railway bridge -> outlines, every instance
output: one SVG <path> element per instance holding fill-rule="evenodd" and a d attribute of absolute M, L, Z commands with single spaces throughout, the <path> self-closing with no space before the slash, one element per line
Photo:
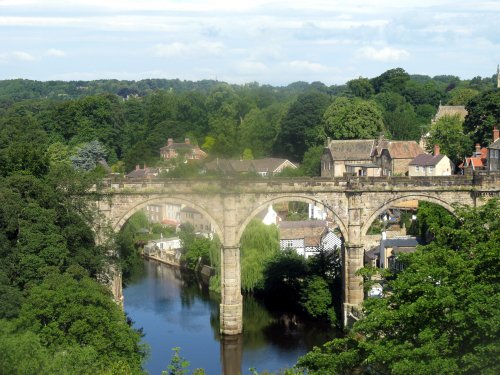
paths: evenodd
<path fill-rule="evenodd" d="M 345 242 L 342 256 L 343 264 L 343 320 L 346 325 L 349 317 L 355 314 L 364 298 L 363 279 L 355 273 L 363 267 L 364 239 L 370 226 L 377 217 L 393 205 L 410 200 L 428 201 L 440 205 L 453 213 L 457 204 L 472 206 L 482 205 L 490 198 L 500 195 L 500 175 L 476 175 L 471 176 L 421 177 L 350 177 L 330 179 L 316 178 L 261 178 L 181 179 L 122 180 L 118 181 L 107 180 L 98 190 L 96 206 L 116 233 L 133 214 L 148 205 L 158 203 L 184 204 L 199 211 L 211 222 L 222 243 L 221 254 L 221 286 L 222 296 L 220 308 L 221 333 L 230 335 L 242 332 L 242 306 L 239 241 L 247 224 L 259 213 L 272 204 L 290 201 L 302 201 L 323 207 L 339 227 Z M 117 273 L 112 286 L 115 298 L 122 299 L 121 278 Z"/>

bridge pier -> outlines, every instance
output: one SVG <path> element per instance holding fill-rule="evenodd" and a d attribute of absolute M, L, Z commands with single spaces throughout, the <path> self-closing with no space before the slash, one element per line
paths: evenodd
<path fill-rule="evenodd" d="M 240 257 L 240 251 L 239 246 L 222 246 L 221 271 L 221 293 L 220 316 L 220 333 L 227 335 L 235 335 L 242 333 L 243 319 L 243 310 L 241 288 Z"/>

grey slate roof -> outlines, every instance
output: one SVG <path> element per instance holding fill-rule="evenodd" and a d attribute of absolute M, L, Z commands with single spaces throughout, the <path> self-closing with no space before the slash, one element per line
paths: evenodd
<path fill-rule="evenodd" d="M 494 142 L 491 144 L 490 144 L 488 148 L 491 149 L 500 149 L 500 138 L 498 139 Z"/>
<path fill-rule="evenodd" d="M 328 146 L 333 160 L 371 160 L 372 152 L 375 146 L 375 140 L 371 139 L 372 140 L 331 140 Z"/>
<path fill-rule="evenodd" d="M 435 156 L 430 154 L 421 154 L 417 156 L 409 163 L 409 165 L 428 166 L 434 166 L 438 164 L 444 157 L 446 155 L 440 154 Z"/>

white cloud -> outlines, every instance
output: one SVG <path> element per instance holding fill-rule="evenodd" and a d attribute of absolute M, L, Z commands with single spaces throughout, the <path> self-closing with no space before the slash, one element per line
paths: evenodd
<path fill-rule="evenodd" d="M 176 42 L 168 44 L 158 44 L 153 47 L 155 55 L 162 57 L 187 57 L 203 55 L 209 54 L 212 55 L 218 55 L 222 53 L 224 49 L 224 45 L 219 42 L 215 42 L 206 41 L 202 42 L 198 42 L 189 44 L 186 43 Z"/>
<path fill-rule="evenodd" d="M 395 62 L 403 60 L 409 57 L 410 53 L 404 49 L 401 49 L 389 47 L 378 48 L 372 47 L 364 47 L 359 50 L 359 57 L 364 58 L 371 60 L 385 62 Z"/>
<path fill-rule="evenodd" d="M 260 73 L 264 73 L 268 71 L 269 70 L 267 65 L 258 61 L 246 60 L 238 63 L 238 68 L 245 74 Z"/>
<path fill-rule="evenodd" d="M 320 73 L 325 72 L 329 69 L 327 67 L 321 64 L 304 60 L 295 60 L 287 63 L 285 64 L 290 68 L 299 71 L 313 73 Z"/>
<path fill-rule="evenodd" d="M 50 48 L 52 49 L 47 50 L 46 53 L 47 56 L 58 57 L 62 57 L 66 56 L 66 52 L 63 51 L 58 49 Z"/>
<path fill-rule="evenodd" d="M 0 61 L 3 62 L 19 61 L 28 62 L 36 60 L 36 58 L 32 55 L 26 52 L 20 51 L 15 51 L 11 52 L 0 54 Z"/>

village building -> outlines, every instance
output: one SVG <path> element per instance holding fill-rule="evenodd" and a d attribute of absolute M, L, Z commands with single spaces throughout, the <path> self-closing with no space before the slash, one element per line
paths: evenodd
<path fill-rule="evenodd" d="M 452 174 L 454 170 L 454 165 L 451 161 L 446 155 L 440 154 L 440 149 L 438 145 L 434 145 L 434 154 L 421 154 L 414 158 L 410 163 L 409 176 L 419 177 L 424 176 L 448 176 Z"/>
<path fill-rule="evenodd" d="M 226 159 L 220 159 L 218 158 L 204 165 L 207 172 L 219 172 L 228 175 L 232 175 L 257 174 L 263 177 L 278 175 L 280 173 L 286 168 L 296 169 L 298 166 L 286 159 L 278 158 L 266 158 L 250 160 Z"/>
<path fill-rule="evenodd" d="M 458 116 L 463 122 L 468 113 L 467 109 L 463 106 L 459 105 L 455 106 L 449 105 L 442 105 L 440 102 L 437 112 L 431 121 L 431 127 L 440 119 L 446 116 L 451 117 Z M 428 145 L 428 140 L 430 136 L 430 132 L 428 132 L 420 138 L 419 145 L 422 149 L 426 150 Z"/>
<path fill-rule="evenodd" d="M 425 151 L 414 141 L 393 141 L 380 139 L 374 151 L 372 156 L 374 163 L 378 165 L 381 169 L 381 175 L 385 176 L 404 175 L 409 175 L 409 163 L 418 155 L 425 153 Z"/>
<path fill-rule="evenodd" d="M 492 143 L 488 146 L 487 151 L 487 160 L 488 170 L 492 172 L 495 171 L 500 171 L 500 132 L 496 126 L 495 126 L 493 130 L 493 138 Z M 500 77 L 499 79 L 499 85 L 500 83 Z"/>
<path fill-rule="evenodd" d="M 140 165 L 136 165 L 135 169 L 127 174 L 126 177 L 128 179 L 151 179 L 157 176 L 160 172 L 158 168 L 154 168 L 148 167 L 144 164 L 144 168 L 140 168 Z"/>
<path fill-rule="evenodd" d="M 476 144 L 475 148 L 475 152 L 470 157 L 466 157 L 463 162 L 459 166 L 463 174 L 472 174 L 476 171 L 483 171 L 487 170 L 488 149 L 485 147 L 481 147 L 480 144 Z"/>
<path fill-rule="evenodd" d="M 175 143 L 172 137 L 167 140 L 167 145 L 160 149 L 160 153 L 161 157 L 165 160 L 170 160 L 182 155 L 186 161 L 198 160 L 206 158 L 207 154 L 196 145 L 192 144 L 189 138 L 185 138 L 184 143 Z"/>
<path fill-rule="evenodd" d="M 290 249 L 295 251 L 300 255 L 306 258 L 317 254 L 321 251 L 332 251 L 342 246 L 342 239 L 329 229 L 327 220 L 308 220 L 306 221 L 283 221 L 279 223 L 280 243 L 280 250 Z"/>
<path fill-rule="evenodd" d="M 215 231 L 210 221 L 202 214 L 198 211 L 192 208 L 185 206 L 180 211 L 180 223 L 184 224 L 188 223 L 192 225 L 195 231 L 201 233 L 211 233 L 215 232 Z"/>
<path fill-rule="evenodd" d="M 408 175 L 409 163 L 418 155 L 425 152 L 415 141 L 395 141 L 385 140 L 382 135 L 378 140 L 329 140 L 321 158 L 321 177 L 341 177 L 345 174 L 351 175 L 372 177 L 398 175 Z"/>

